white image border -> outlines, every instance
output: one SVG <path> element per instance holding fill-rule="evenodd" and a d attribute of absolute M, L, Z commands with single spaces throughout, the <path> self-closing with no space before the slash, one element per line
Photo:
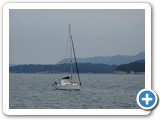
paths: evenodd
<path fill-rule="evenodd" d="M 7 115 L 147 115 L 151 112 L 140 109 L 9 109 L 9 10 L 12 9 L 145 9 L 145 89 L 151 89 L 151 6 L 147 3 L 6 3 L 3 7 L 3 112 Z"/>

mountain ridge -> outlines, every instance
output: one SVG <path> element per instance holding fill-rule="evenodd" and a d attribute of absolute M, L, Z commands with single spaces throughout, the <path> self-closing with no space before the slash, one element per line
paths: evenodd
<path fill-rule="evenodd" d="M 96 63 L 99 63 L 111 65 L 116 65 L 125 64 L 136 61 L 141 59 L 145 59 L 145 52 L 143 51 L 135 55 L 122 55 L 106 56 L 101 56 L 91 57 L 81 58 L 77 58 L 77 62 L 80 63 L 94 63 L 92 64 Z M 69 63 L 70 59 L 68 58 L 64 59 L 63 59 L 57 62 L 57 64 Z"/>

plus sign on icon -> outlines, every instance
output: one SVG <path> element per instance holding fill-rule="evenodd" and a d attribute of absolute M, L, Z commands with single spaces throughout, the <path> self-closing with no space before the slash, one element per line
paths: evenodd
<path fill-rule="evenodd" d="M 143 109 L 148 110 L 152 109 L 154 106 L 155 108 L 155 106 L 157 103 L 157 94 L 152 90 L 144 90 L 146 89 L 142 90 L 137 94 L 137 102 L 139 106 Z"/>
<path fill-rule="evenodd" d="M 149 97 L 149 93 L 145 93 L 145 97 L 143 98 L 139 98 L 140 102 L 141 100 L 144 101 L 144 105 L 147 106 L 154 103 L 155 99 L 155 98 L 151 93 Z M 148 90 L 147 92 L 149 92 Z M 151 97 L 151 95 L 152 95 L 152 96 Z M 149 102 L 150 102 L 150 103 L 149 104 Z"/>

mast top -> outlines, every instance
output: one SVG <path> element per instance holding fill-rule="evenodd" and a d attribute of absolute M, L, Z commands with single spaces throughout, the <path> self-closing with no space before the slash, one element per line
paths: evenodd
<path fill-rule="evenodd" d="M 71 24 L 69 24 L 69 28 L 71 31 Z"/>

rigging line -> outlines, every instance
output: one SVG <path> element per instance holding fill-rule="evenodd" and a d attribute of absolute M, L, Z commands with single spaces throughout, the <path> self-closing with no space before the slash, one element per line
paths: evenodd
<path fill-rule="evenodd" d="M 67 35 L 65 47 L 64 53 L 64 57 L 63 61 L 64 59 L 64 64 L 67 63 L 65 64 L 69 63 L 68 58 L 69 60 L 69 55 L 67 54 L 68 52 L 69 46 L 68 42 L 69 44 L 68 40 L 69 42 L 69 36 Z"/>
<path fill-rule="evenodd" d="M 65 60 L 60 64 L 68 64 L 70 60 L 69 61 L 69 56 L 68 52 L 69 48 L 69 37 L 70 37 L 68 32 L 65 34 L 67 34 L 66 37 L 65 46 L 64 53 L 63 57 L 65 57 L 61 60 Z M 61 78 L 68 75 L 67 71 L 66 73 L 65 71 L 64 75 L 61 75 Z"/>
<path fill-rule="evenodd" d="M 80 87 L 82 83 L 81 82 L 79 72 L 77 61 L 76 57 L 75 50 L 73 42 L 73 40 L 71 32 L 71 27 L 69 23 L 69 29 L 71 41 L 72 44 L 74 57 L 76 66 L 77 73 L 80 84 Z"/>

